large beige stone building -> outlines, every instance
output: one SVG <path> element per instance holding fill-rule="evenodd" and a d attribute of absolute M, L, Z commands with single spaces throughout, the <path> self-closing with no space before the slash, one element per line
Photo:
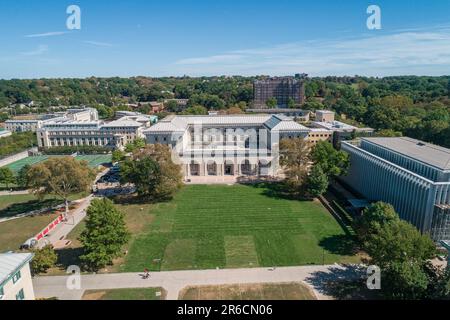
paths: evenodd
<path fill-rule="evenodd" d="M 111 122 L 104 122 L 93 117 L 74 120 L 66 117 L 57 118 L 45 123 L 37 131 L 38 146 L 41 148 L 47 148 L 69 146 L 96 146 L 114 148 L 123 148 L 127 143 L 131 142 L 137 138 L 144 138 L 143 134 L 143 130 L 150 127 L 152 121 L 150 117 L 144 115 L 136 114 L 129 116 L 125 116 Z"/>
<path fill-rule="evenodd" d="M 33 257 L 33 253 L 5 253 L 0 255 L 0 300 L 33 300 L 35 299 L 29 263 Z"/>
<path fill-rule="evenodd" d="M 187 178 L 194 176 L 247 176 L 252 175 L 275 176 L 279 173 L 278 156 L 278 145 L 280 140 L 284 138 L 308 138 L 309 129 L 297 123 L 291 118 L 280 115 L 218 115 L 216 116 L 170 116 L 162 120 L 157 124 L 144 131 L 147 143 L 154 144 L 159 143 L 169 145 L 172 149 L 173 160 L 182 166 L 184 174 Z"/>

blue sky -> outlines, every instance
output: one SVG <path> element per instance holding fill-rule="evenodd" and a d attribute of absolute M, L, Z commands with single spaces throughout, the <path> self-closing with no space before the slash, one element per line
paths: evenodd
<path fill-rule="evenodd" d="M 372 1 L 354 0 L 305 1 L 285 0 L 97 0 L 68 1 L 64 0 L 2 0 L 0 10 L 0 78 L 84 77 L 93 76 L 177 76 L 186 74 L 191 76 L 210 75 L 252 75 L 259 74 L 282 75 L 304 72 L 314 76 L 335 75 L 358 75 L 378 76 L 416 74 L 421 75 L 450 75 L 450 0 L 376 0 Z M 81 8 L 81 30 L 66 30 L 66 8 L 73 3 Z M 367 7 L 373 3 L 381 8 L 382 30 L 367 30 Z"/>

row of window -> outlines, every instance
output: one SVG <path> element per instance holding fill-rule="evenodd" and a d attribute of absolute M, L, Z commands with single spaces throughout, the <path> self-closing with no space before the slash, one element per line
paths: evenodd
<path fill-rule="evenodd" d="M 13 284 L 16 284 L 21 278 L 21 272 L 19 271 L 13 275 L 12 280 Z M 24 300 L 25 298 L 24 292 L 23 288 L 21 289 L 20 289 L 16 295 L 16 300 Z M 0 287 L 0 297 L 3 297 L 5 294 L 4 287 Z"/>

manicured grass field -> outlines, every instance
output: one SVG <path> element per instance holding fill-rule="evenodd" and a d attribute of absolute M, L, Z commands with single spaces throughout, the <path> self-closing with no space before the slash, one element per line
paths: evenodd
<path fill-rule="evenodd" d="M 180 292 L 179 300 L 316 300 L 316 298 L 309 288 L 301 283 L 261 283 L 257 284 L 239 284 L 231 285 L 209 286 L 198 286 L 186 288 Z"/>
<path fill-rule="evenodd" d="M 205 269 L 220 268 L 285 266 L 315 264 L 330 264 L 336 262 L 358 262 L 359 258 L 354 255 L 352 238 L 346 234 L 329 212 L 319 202 L 290 200 L 278 197 L 265 186 L 247 186 L 241 185 L 229 186 L 191 185 L 183 188 L 172 201 L 155 205 L 118 205 L 119 209 L 126 213 L 128 225 L 132 225 L 134 236 L 130 245 L 128 254 L 118 270 L 138 272 L 148 268 L 152 270 Z M 129 216 L 135 216 L 137 220 L 133 221 Z"/>
<path fill-rule="evenodd" d="M 83 295 L 82 299 L 85 300 L 164 300 L 166 295 L 165 291 L 161 288 L 132 288 L 130 289 L 121 289 L 99 290 L 87 290 Z"/>

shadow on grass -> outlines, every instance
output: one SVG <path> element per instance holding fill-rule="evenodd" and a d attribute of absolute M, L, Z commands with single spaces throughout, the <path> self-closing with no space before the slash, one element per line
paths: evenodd
<path fill-rule="evenodd" d="M 242 185 L 251 186 L 255 188 L 261 189 L 263 190 L 262 194 L 268 197 L 280 199 L 292 200 L 307 201 L 313 201 L 309 198 L 306 198 L 298 194 L 294 194 L 288 191 L 289 189 L 287 185 L 283 182 L 261 182 L 249 183 L 244 181 L 242 182 L 237 181 Z"/>
<path fill-rule="evenodd" d="M 171 201 L 174 197 L 166 198 L 154 198 L 142 196 L 134 195 L 118 195 L 114 196 L 108 197 L 110 199 L 116 204 L 128 205 L 139 204 L 154 204 L 163 202 L 167 202 Z"/>
<path fill-rule="evenodd" d="M 349 235 L 345 235 L 334 235 L 327 237 L 323 239 L 319 242 L 319 246 L 320 246 L 329 252 L 333 254 L 342 255 L 355 255 L 360 249 L 356 241 L 355 237 Z"/>
<path fill-rule="evenodd" d="M 57 255 L 58 257 L 56 265 L 60 268 L 66 270 L 69 266 L 73 265 L 77 265 L 80 266 L 81 264 L 80 257 L 84 252 L 83 248 L 81 247 L 77 247 L 79 248 L 65 248 L 56 250 Z"/>
<path fill-rule="evenodd" d="M 28 212 L 44 209 L 49 209 L 53 207 L 62 203 L 62 201 L 58 199 L 47 199 L 42 201 L 36 200 L 32 200 L 27 202 L 21 203 L 16 203 L 11 205 L 4 209 L 0 210 L 0 218 L 9 218 L 21 214 Z"/>
<path fill-rule="evenodd" d="M 356 265 L 347 265 L 343 267 L 332 267 L 327 271 L 317 271 L 313 273 L 305 280 L 310 284 L 319 292 L 339 300 L 355 300 L 380 299 L 380 293 L 376 290 L 368 290 L 366 283 L 367 276 L 366 273 L 366 269 L 364 266 Z"/>

